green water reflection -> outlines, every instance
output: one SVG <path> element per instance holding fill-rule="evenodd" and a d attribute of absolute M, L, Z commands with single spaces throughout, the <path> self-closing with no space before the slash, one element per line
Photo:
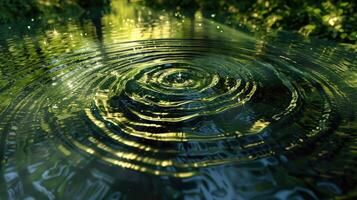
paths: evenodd
<path fill-rule="evenodd" d="M 123 1 L 113 1 L 111 11 L 86 18 L 67 18 L 56 21 L 34 20 L 1 27 L 0 40 L 0 156 L 1 162 L 0 199 L 62 199 L 66 198 L 91 199 L 291 199 L 297 198 L 318 199 L 355 196 L 356 174 L 355 163 L 356 157 L 355 142 L 356 118 L 356 54 L 336 45 L 283 33 L 272 35 L 250 35 L 204 18 L 199 11 L 191 18 L 176 12 L 155 11 Z"/>

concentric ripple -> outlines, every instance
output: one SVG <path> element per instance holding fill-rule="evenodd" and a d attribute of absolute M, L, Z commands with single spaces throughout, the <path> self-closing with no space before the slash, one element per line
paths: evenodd
<path fill-rule="evenodd" d="M 337 114 L 343 105 L 348 105 L 348 100 L 340 89 L 329 82 L 327 78 L 312 67 L 303 68 L 288 58 L 261 54 L 237 43 L 217 40 L 195 39 L 162 39 L 117 43 L 106 46 L 105 55 L 100 54 L 95 48 L 64 55 L 59 62 L 54 62 L 46 73 L 49 77 L 42 77 L 27 86 L 31 92 L 23 91 L 15 111 L 26 113 L 26 118 L 34 119 L 40 126 L 36 129 L 41 129 L 59 144 L 59 150 L 66 156 L 70 156 L 73 150 L 79 151 L 82 155 L 91 159 L 95 158 L 104 164 L 117 166 L 151 174 L 179 177 L 190 177 L 198 173 L 202 168 L 234 163 L 242 163 L 270 156 L 287 155 L 307 148 L 319 138 L 329 135 L 341 116 Z"/>

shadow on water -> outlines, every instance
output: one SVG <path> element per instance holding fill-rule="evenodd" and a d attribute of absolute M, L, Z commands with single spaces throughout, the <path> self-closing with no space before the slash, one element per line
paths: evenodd
<path fill-rule="evenodd" d="M 191 17 L 162 11 L 156 11 L 123 1 L 114 1 L 109 12 L 97 12 L 93 16 L 79 19 L 65 19 L 47 24 L 43 21 L 35 21 L 24 27 L 6 25 L 0 35 L 0 175 L 0 199 L 44 198 L 119 199 L 286 199 L 292 198 L 317 199 L 355 196 L 356 174 L 355 164 L 356 126 L 356 54 L 337 45 L 284 33 L 268 35 L 251 35 L 204 18 L 198 11 Z"/>

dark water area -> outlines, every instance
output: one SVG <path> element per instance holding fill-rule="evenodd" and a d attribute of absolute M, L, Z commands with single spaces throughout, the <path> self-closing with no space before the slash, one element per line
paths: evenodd
<path fill-rule="evenodd" d="M 205 18 L 198 12 L 191 17 L 165 11 L 158 11 L 118 1 L 112 4 L 111 11 L 83 19 L 67 18 L 58 21 L 31 19 L 26 22 L 1 26 L 0 45 L 0 199 L 330 199 L 334 198 L 351 199 L 356 197 L 357 170 L 356 165 L 357 154 L 356 119 L 357 54 L 338 45 L 285 33 L 277 33 L 269 35 L 246 33 Z"/>

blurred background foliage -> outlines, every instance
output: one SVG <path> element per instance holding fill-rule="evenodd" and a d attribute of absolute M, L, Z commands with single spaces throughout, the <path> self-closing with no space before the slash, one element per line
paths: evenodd
<path fill-rule="evenodd" d="M 21 19 L 29 17 L 33 17 L 42 15 L 45 16 L 49 16 L 55 14 L 61 13 L 78 11 L 83 12 L 83 9 L 79 5 L 77 0 L 0 0 L 0 23 L 12 22 Z"/>
<path fill-rule="evenodd" d="M 33 18 L 38 17 L 49 18 L 58 17 L 58 15 L 62 15 L 66 16 L 75 15 L 79 16 L 85 13 L 89 9 L 96 7 L 108 6 L 110 0 L 0 0 L 0 24 L 9 23 L 27 18 Z"/>
<path fill-rule="evenodd" d="M 161 9 L 166 8 L 178 10 L 190 10 L 193 12 L 200 9 L 205 17 L 214 18 L 223 23 L 233 26 L 243 26 L 252 31 L 261 30 L 265 31 L 278 30 L 285 30 L 297 32 L 305 36 L 318 36 L 318 37 L 344 43 L 357 44 L 357 1 L 339 0 L 291 0 L 287 1 L 275 0 L 248 0 L 244 1 L 234 0 L 145 0 L 143 4 Z"/>
<path fill-rule="evenodd" d="M 357 45 L 357 2 L 345 0 L 291 0 L 287 1 L 275 0 L 247 0 L 243 1 L 235 0 L 122 0 L 141 4 L 162 10 L 163 9 L 177 12 L 181 12 L 186 15 L 193 15 L 196 11 L 201 11 L 204 17 L 210 18 L 233 27 L 243 27 L 250 31 L 269 31 L 284 30 L 297 32 L 305 36 L 314 36 L 342 43 Z M 77 15 L 83 14 L 90 8 L 108 6 L 110 5 L 110 0 L 0 0 L 0 23 L 8 23 L 23 18 L 38 16 L 46 16 L 63 15 L 73 13 Z"/>

